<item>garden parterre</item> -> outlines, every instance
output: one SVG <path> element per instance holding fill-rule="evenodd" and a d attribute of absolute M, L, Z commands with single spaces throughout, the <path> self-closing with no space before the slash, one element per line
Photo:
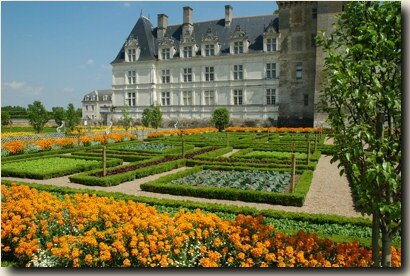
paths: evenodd
<path fill-rule="evenodd" d="M 182 209 L 173 216 L 158 213 L 155 208 L 131 201 L 117 201 L 112 198 L 85 194 L 67 195 L 60 197 L 23 186 L 12 185 L 8 187 L 2 185 L 2 257 L 17 260 L 21 266 L 92 267 L 143 267 L 170 266 L 193 267 L 321 267 L 367 267 L 371 265 L 371 251 L 355 242 L 351 243 L 339 243 L 318 239 L 316 235 L 299 231 L 296 235 L 288 236 L 275 232 L 274 226 L 266 225 L 261 216 L 254 218 L 250 216 L 238 215 L 235 220 L 224 220 L 213 214 L 206 214 L 200 211 L 188 212 Z M 392 248 L 392 265 L 396 267 L 401 266 L 401 248 Z"/>

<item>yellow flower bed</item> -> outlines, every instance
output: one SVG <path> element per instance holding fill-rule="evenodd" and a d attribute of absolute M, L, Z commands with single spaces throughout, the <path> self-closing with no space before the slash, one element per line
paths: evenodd
<path fill-rule="evenodd" d="M 371 266 L 371 251 L 361 246 L 356 242 L 343 244 L 318 239 L 316 235 L 299 231 L 295 236 L 286 236 L 275 232 L 274 227 L 265 225 L 263 218 L 240 215 L 233 221 L 224 220 L 213 214 L 205 214 L 198 210 L 194 212 L 187 212 L 182 209 L 173 216 L 163 213 L 158 213 L 155 208 L 131 201 L 117 201 L 112 198 L 86 194 L 65 195 L 62 200 L 49 193 L 14 184 L 9 187 L 2 185 L 2 212 L 1 251 L 4 258 L 14 256 L 22 266 L 95 267 L 166 267 L 170 266 L 191 267 L 365 267 Z M 401 266 L 401 249 L 392 248 L 392 266 Z"/>
<path fill-rule="evenodd" d="M 158 131 L 149 133 L 148 136 L 148 138 L 154 138 L 158 137 L 165 136 L 182 135 L 180 134 L 186 135 L 197 134 L 206 133 L 215 132 L 219 131 L 215 128 L 211 128 L 210 127 L 206 128 L 202 128 L 184 129 L 175 129 Z"/>

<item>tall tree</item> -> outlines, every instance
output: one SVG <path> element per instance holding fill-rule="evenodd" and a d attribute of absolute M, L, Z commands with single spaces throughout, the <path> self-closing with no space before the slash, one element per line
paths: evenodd
<path fill-rule="evenodd" d="M 72 103 L 69 103 L 67 107 L 66 114 L 66 127 L 72 131 L 81 121 L 81 117 L 77 111 Z"/>
<path fill-rule="evenodd" d="M 33 103 L 28 105 L 27 113 L 28 113 L 29 122 L 37 133 L 40 133 L 43 129 L 45 125 L 48 121 L 49 120 L 47 111 L 43 105 L 40 101 L 34 101 Z"/>
<path fill-rule="evenodd" d="M 153 105 L 151 108 L 151 126 L 156 129 L 160 127 L 162 120 L 162 113 L 159 106 L 157 105 Z"/>
<path fill-rule="evenodd" d="M 401 9 L 400 2 L 350 2 L 338 19 L 335 32 L 328 36 L 324 34 L 318 37 L 318 45 L 323 47 L 326 54 L 325 65 L 327 80 L 320 99 L 319 109 L 328 113 L 328 121 L 332 127 L 334 141 L 337 150 L 332 160 L 340 160 L 341 173 L 346 173 L 351 181 L 353 190 L 357 195 L 362 212 L 373 215 L 373 258 L 375 266 L 379 266 L 378 253 L 380 231 L 382 238 L 382 266 L 391 266 L 391 242 L 394 235 L 401 230 L 401 127 L 402 123 L 401 118 Z"/>
<path fill-rule="evenodd" d="M 7 111 L 3 111 L 2 109 L 1 114 L 1 124 L 2 126 L 6 126 L 10 124 L 11 118 L 10 113 Z"/>
<path fill-rule="evenodd" d="M 52 107 L 52 114 L 53 118 L 58 126 L 60 126 L 65 119 L 65 109 L 62 107 Z"/>
<path fill-rule="evenodd" d="M 127 132 L 130 127 L 133 121 L 133 119 L 129 112 L 127 108 L 123 108 L 122 111 L 122 117 L 121 123 Z"/>
<path fill-rule="evenodd" d="M 229 112 L 226 108 L 218 108 L 213 111 L 211 121 L 212 123 L 220 132 L 226 128 L 229 124 L 230 117 Z"/>
<path fill-rule="evenodd" d="M 148 127 L 150 126 L 151 119 L 152 113 L 151 115 L 152 111 L 150 108 L 146 108 L 143 110 L 142 117 L 142 122 L 143 126 Z"/>

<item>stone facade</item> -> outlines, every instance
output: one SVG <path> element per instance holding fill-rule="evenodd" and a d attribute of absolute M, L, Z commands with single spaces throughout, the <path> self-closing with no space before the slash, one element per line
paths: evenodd
<path fill-rule="evenodd" d="M 168 26 L 168 15 L 158 14 L 158 26 L 154 28 L 148 18 L 141 16 L 112 64 L 112 103 L 98 106 L 99 115 L 94 117 L 105 118 L 112 113 L 111 105 L 116 107 L 113 113 L 113 120 L 120 120 L 122 115 L 121 110 L 125 108 L 139 120 L 144 109 L 154 104 L 159 105 L 165 119 L 209 119 L 215 108 L 224 107 L 228 109 L 232 118 L 272 123 L 279 126 L 313 126 L 316 118 L 314 106 L 320 91 L 320 84 L 322 79 L 323 55 L 315 46 L 313 38 L 319 29 L 329 30 L 336 11 L 341 10 L 341 2 L 286 2 L 278 1 L 279 14 L 262 15 L 258 16 L 235 18 L 233 6 L 225 6 L 225 18 L 196 23 L 192 21 L 193 8 L 183 7 L 182 25 Z"/>

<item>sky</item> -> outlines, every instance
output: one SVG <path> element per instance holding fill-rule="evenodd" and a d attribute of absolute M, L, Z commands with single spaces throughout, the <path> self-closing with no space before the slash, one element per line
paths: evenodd
<path fill-rule="evenodd" d="M 111 64 L 141 14 L 150 18 L 154 28 L 157 26 L 157 14 L 163 13 L 169 16 L 169 25 L 182 24 L 183 6 L 190 6 L 193 10 L 193 22 L 224 18 L 224 6 L 230 4 L 233 8 L 233 17 L 272 14 L 277 7 L 275 1 L 173 1 L 116 1 L 72 2 L 68 1 L 48 2 L 21 2 L 1 1 L 1 106 L 18 105 L 25 107 L 36 100 L 40 100 L 49 111 L 54 106 L 66 106 L 72 102 L 76 107 L 80 107 L 84 95 L 94 90 L 112 88 Z"/>

